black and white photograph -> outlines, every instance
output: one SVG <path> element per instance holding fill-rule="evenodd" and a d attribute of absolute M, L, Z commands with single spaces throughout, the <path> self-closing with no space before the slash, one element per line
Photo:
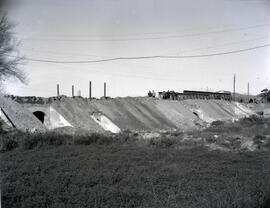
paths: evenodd
<path fill-rule="evenodd" d="M 0 199 L 0 208 L 270 208 L 270 0 L 0 0 Z"/>

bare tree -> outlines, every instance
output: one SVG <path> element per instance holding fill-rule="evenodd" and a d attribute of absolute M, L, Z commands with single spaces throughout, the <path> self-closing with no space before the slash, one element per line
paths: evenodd
<path fill-rule="evenodd" d="M 18 67 L 19 62 L 22 60 L 16 53 L 16 49 L 15 48 L 17 44 L 16 43 L 13 38 L 12 30 L 13 26 L 10 23 L 7 18 L 7 14 L 1 8 L 0 13 L 0 85 L 5 80 L 9 78 L 15 78 L 21 82 L 25 82 L 25 75 L 22 70 L 21 71 Z M 0 7 L 3 7 L 3 3 L 2 5 L 0 1 Z"/>

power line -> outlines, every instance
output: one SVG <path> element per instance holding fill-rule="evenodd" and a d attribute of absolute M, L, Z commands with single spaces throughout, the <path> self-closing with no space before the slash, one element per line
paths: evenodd
<path fill-rule="evenodd" d="M 21 40 L 39 41 L 58 42 L 110 42 L 129 41 L 147 40 L 151 40 L 170 39 L 174 39 L 188 37 L 194 37 L 203 35 L 207 35 L 221 33 L 228 32 L 245 30 L 257 28 L 262 27 L 268 27 L 270 24 L 259 24 L 261 25 L 257 25 L 245 27 L 233 28 L 220 30 L 207 32 L 198 33 L 182 35 L 174 35 L 155 37 L 133 38 L 129 38 L 101 39 L 62 39 L 42 38 L 24 38 Z"/>
<path fill-rule="evenodd" d="M 128 34 L 119 34 L 115 37 L 133 37 L 145 35 L 157 35 L 172 34 L 186 32 L 198 31 L 217 30 L 217 28 L 218 27 L 211 26 L 213 27 L 204 27 L 188 28 L 180 30 L 174 31 L 168 31 L 150 32 L 144 32 Z M 250 21 L 246 21 L 248 22 L 242 22 L 239 24 L 224 24 L 223 26 L 224 30 L 227 26 L 227 28 L 234 27 L 232 28 L 245 27 L 243 26 L 250 27 L 256 26 L 259 25 L 265 25 L 269 24 L 266 22 L 262 22 L 259 24 L 255 21 L 253 21 L 257 23 L 256 25 L 252 24 L 252 25 L 246 23 L 250 23 Z M 67 34 L 59 34 L 54 36 L 47 34 L 48 35 L 44 35 L 44 33 L 35 33 L 35 35 L 43 37 L 48 39 L 53 38 L 66 38 L 67 36 Z M 81 39 L 83 37 L 83 38 L 88 37 L 86 38 L 92 37 L 96 38 L 97 36 L 84 35 L 84 36 L 80 36 Z M 20 37 L 22 38 L 20 39 L 28 39 L 26 38 Z M 220 25 L 218 28 L 218 29 L 221 29 Z M 79 36 L 74 36 L 78 38 Z"/>
<path fill-rule="evenodd" d="M 199 51 L 208 49 L 217 48 L 230 45 L 235 45 L 250 42 L 269 39 L 269 36 L 263 36 L 255 39 L 251 39 L 240 41 L 226 42 L 221 44 L 217 44 L 205 47 L 200 47 L 198 48 L 181 51 L 180 50 L 181 54 L 188 52 Z M 91 54 L 81 53 L 76 53 L 62 52 L 58 52 L 52 51 L 31 49 L 32 52 L 39 53 L 45 53 L 51 55 L 63 55 L 80 56 L 90 57 L 101 58 L 114 58 L 110 56 L 99 55 L 95 54 L 96 55 Z"/>
<path fill-rule="evenodd" d="M 266 45 L 262 45 L 254 47 L 237 50 L 224 52 L 214 53 L 209 54 L 191 55 L 161 55 L 143 56 L 123 57 L 119 57 L 103 59 L 94 60 L 76 61 L 62 61 L 43 59 L 27 58 L 27 57 L 23 59 L 30 61 L 35 62 L 51 63 L 60 64 L 62 63 L 65 64 L 75 64 L 94 63 L 107 62 L 121 60 L 133 60 L 152 59 L 174 59 L 193 58 L 200 58 L 207 57 L 220 56 L 224 55 L 235 54 L 250 51 L 268 47 L 270 46 L 270 44 L 264 44 Z M 12 57 L 19 58 L 15 56 L 14 56 L 10 56 Z"/>
<path fill-rule="evenodd" d="M 228 42 L 220 44 L 216 44 L 211 46 L 205 47 L 196 48 L 194 49 L 181 51 L 181 55 L 182 54 L 186 52 L 189 52 L 201 50 L 209 49 L 218 47 L 223 46 L 240 44 L 248 42 L 260 40 L 269 39 L 269 37 L 267 36 L 263 36 L 255 39 L 252 39 L 241 41 Z M 92 56 L 98 58 L 114 58 L 112 57 L 105 56 L 99 55 L 91 55 L 84 53 L 65 53 L 67 52 L 61 53 L 55 53 L 52 51 L 37 51 L 35 49 L 35 52 L 48 52 L 49 54 L 53 53 L 52 54 L 60 55 L 63 54 L 83 56 Z M 110 74 L 114 76 L 130 77 L 142 79 L 147 79 L 154 80 L 153 77 L 138 76 L 137 74 L 133 74 L 127 73 L 129 74 L 117 74 L 113 73 L 115 74 Z M 142 67 L 147 68 L 148 66 L 141 65 L 141 63 L 136 63 L 134 64 L 139 64 L 139 67 Z M 166 77 L 168 75 L 162 74 L 156 74 L 155 72 L 155 75 L 159 75 L 163 77 L 165 76 Z M 174 80 L 170 79 L 169 81 L 177 82 L 180 80 Z M 121 62 L 113 62 L 113 64 L 121 64 Z M 162 79 L 159 80 L 163 81 L 168 81 L 168 79 L 166 80 Z M 105 73 L 107 74 L 109 73 L 104 71 L 101 73 Z M 99 71 L 94 71 L 98 73 L 100 72 L 100 68 Z"/>
<path fill-rule="evenodd" d="M 196 51 L 199 51 L 209 49 L 217 48 L 226 46 L 231 45 L 236 45 L 245 43 L 250 42 L 261 40 L 265 40 L 270 38 L 269 36 L 264 36 L 259 38 L 253 39 L 251 39 L 240 41 L 226 42 L 226 43 L 211 45 L 213 46 L 204 47 L 196 48 L 194 49 L 181 51 L 181 53 Z"/>

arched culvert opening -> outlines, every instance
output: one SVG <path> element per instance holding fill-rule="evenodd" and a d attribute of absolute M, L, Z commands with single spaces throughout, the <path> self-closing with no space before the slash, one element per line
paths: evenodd
<path fill-rule="evenodd" d="M 195 112 L 192 113 L 197 117 L 199 117 L 199 115 Z"/>
<path fill-rule="evenodd" d="M 32 113 L 42 122 L 43 123 L 44 123 L 45 113 L 41 111 L 36 111 Z"/>

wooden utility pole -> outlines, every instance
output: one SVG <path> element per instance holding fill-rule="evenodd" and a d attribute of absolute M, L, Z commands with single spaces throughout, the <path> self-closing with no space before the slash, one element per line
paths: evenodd
<path fill-rule="evenodd" d="M 104 82 L 104 98 L 106 98 L 106 82 Z"/>
<path fill-rule="evenodd" d="M 60 84 L 57 84 L 57 96 L 58 98 L 60 94 L 59 85 Z"/>
<path fill-rule="evenodd" d="M 233 84 L 233 99 L 235 102 L 235 93 L 236 79 L 236 75 L 234 73 Z"/>
<path fill-rule="evenodd" d="M 72 97 L 74 97 L 74 85 L 72 85 Z"/>
<path fill-rule="evenodd" d="M 91 101 L 92 97 L 92 82 L 90 80 L 89 85 L 89 98 Z"/>

